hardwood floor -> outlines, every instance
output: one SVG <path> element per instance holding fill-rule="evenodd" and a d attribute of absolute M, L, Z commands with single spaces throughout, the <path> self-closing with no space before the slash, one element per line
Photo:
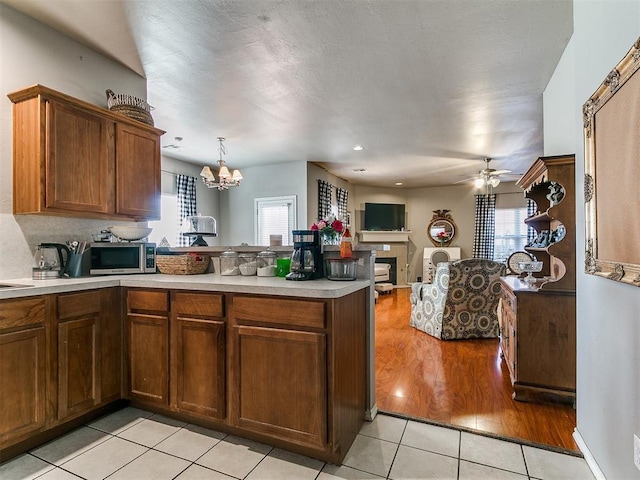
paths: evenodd
<path fill-rule="evenodd" d="M 511 398 L 512 389 L 507 368 L 501 357 L 497 339 L 441 341 L 409 326 L 410 311 L 409 288 L 399 288 L 388 294 L 380 295 L 375 308 L 376 318 L 376 402 L 381 411 L 396 413 L 454 425 L 574 451 L 579 451 L 572 437 L 576 422 L 575 411 L 571 406 L 551 404 L 535 404 L 516 401 Z"/>

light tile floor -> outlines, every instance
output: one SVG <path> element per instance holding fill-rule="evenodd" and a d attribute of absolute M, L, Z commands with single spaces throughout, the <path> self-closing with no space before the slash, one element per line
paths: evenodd
<path fill-rule="evenodd" d="M 174 420 L 133 408 L 126 408 L 91 423 L 0 466 L 0 479 L 5 480 L 41 479 L 46 480 L 100 479 L 153 480 L 231 480 L 236 479 L 259 480 L 367 480 L 380 479 L 407 480 L 433 479 L 476 480 L 488 479 L 495 480 L 587 480 L 594 479 L 584 459 L 463 431 L 382 415 L 364 425 L 341 466 L 337 466 L 258 443 Z"/>

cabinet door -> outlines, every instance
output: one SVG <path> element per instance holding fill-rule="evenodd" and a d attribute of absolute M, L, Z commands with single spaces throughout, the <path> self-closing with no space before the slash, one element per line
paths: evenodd
<path fill-rule="evenodd" d="M 131 398 L 144 402 L 154 403 L 168 406 L 168 318 L 164 316 L 146 315 L 136 315 L 128 314 L 130 378 L 130 390 Z"/>
<path fill-rule="evenodd" d="M 116 124 L 116 201 L 116 213 L 146 219 L 160 219 L 160 143 L 158 135 L 124 124 Z"/>
<path fill-rule="evenodd" d="M 0 447 L 20 438 L 36 432 L 44 428 L 45 422 L 46 389 L 45 385 L 46 371 L 46 334 L 44 325 L 8 333 L 0 333 Z"/>
<path fill-rule="evenodd" d="M 238 326 L 234 329 L 237 337 L 236 372 L 236 402 L 235 422 L 237 426 L 301 445 L 323 448 L 327 441 L 326 423 L 327 419 L 326 334 L 261 327 Z"/>
<path fill-rule="evenodd" d="M 47 325 L 45 319 L 45 297 L 32 297 L 25 299 L 0 301 L 0 447 L 16 442 L 29 435 L 44 429 L 47 423 L 46 414 L 48 388 L 46 382 L 48 364 L 47 343 Z"/>
<path fill-rule="evenodd" d="M 89 411 L 100 402 L 99 367 L 100 362 L 98 342 L 99 332 L 99 316 L 66 321 L 58 324 L 58 419 L 62 419 Z"/>
<path fill-rule="evenodd" d="M 172 325 L 174 360 L 174 389 L 175 405 L 177 409 L 196 413 L 217 418 L 224 418 L 226 413 L 225 406 L 226 399 L 225 392 L 225 370 L 226 366 L 225 357 L 225 325 L 223 321 L 191 320 L 178 318 Z"/>
<path fill-rule="evenodd" d="M 113 187 L 114 181 L 111 152 L 108 135 L 109 122 L 102 117 L 50 99 L 46 104 L 48 123 L 45 207 L 58 209 L 87 212 L 98 212 L 105 213 L 113 209 Z"/>

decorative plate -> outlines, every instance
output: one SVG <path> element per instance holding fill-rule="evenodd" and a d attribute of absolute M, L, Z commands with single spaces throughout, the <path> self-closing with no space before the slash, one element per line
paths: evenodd
<path fill-rule="evenodd" d="M 520 268 L 519 264 L 522 262 L 528 262 L 535 261 L 535 259 L 532 255 L 527 252 L 523 251 L 516 251 L 509 256 L 507 260 L 507 266 L 511 273 L 516 274 L 520 274 L 524 272 L 524 270 Z"/>

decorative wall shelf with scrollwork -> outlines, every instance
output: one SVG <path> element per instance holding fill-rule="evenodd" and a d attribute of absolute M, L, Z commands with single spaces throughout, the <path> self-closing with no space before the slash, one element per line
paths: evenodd
<path fill-rule="evenodd" d="M 524 248 L 544 264 L 543 270 L 538 274 L 539 278 L 538 288 L 546 290 L 575 292 L 575 234 L 574 173 L 575 159 L 574 154 L 550 157 L 542 157 L 537 160 L 516 184 L 525 190 L 525 196 L 536 203 L 536 213 L 524 221 L 536 231 L 536 239 Z"/>

